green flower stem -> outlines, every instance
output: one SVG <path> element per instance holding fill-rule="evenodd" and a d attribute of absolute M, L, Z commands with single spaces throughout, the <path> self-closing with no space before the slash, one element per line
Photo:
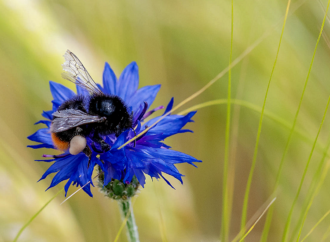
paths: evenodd
<path fill-rule="evenodd" d="M 126 220 L 127 231 L 128 241 L 131 242 L 139 242 L 139 237 L 137 227 L 135 221 L 132 204 L 131 203 L 131 199 L 127 199 L 129 200 L 119 200 L 118 202 L 121 212 L 123 220 Z"/>

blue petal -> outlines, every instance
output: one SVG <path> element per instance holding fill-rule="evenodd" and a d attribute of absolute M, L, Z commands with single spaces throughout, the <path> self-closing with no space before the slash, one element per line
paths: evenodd
<path fill-rule="evenodd" d="M 142 119 L 148 108 L 148 104 L 145 102 L 143 103 L 141 103 L 136 111 L 133 112 L 133 126 L 134 128 L 138 121 L 140 121 Z"/>
<path fill-rule="evenodd" d="M 106 173 L 104 175 L 104 185 L 106 185 L 113 179 L 121 180 L 122 176 L 122 171 L 121 169 L 117 169 L 109 162 L 105 162 L 104 166 L 104 170 Z"/>
<path fill-rule="evenodd" d="M 29 140 L 41 143 L 43 144 L 41 146 L 39 143 L 38 147 L 34 146 L 29 146 L 27 147 L 36 148 L 40 148 L 44 147 L 49 148 L 54 148 L 49 128 L 42 128 L 44 129 L 40 129 L 33 134 L 27 137 Z"/>
<path fill-rule="evenodd" d="M 46 171 L 40 179 L 39 181 L 45 179 L 49 174 L 53 173 L 58 172 L 64 168 L 65 168 L 68 170 L 72 169 L 72 164 L 76 164 L 74 162 L 74 156 L 70 155 L 65 157 L 56 159 L 55 160 L 54 164 L 51 165 Z M 71 167 L 70 165 L 71 163 Z"/>
<path fill-rule="evenodd" d="M 128 182 L 126 181 L 131 182 L 134 175 L 134 169 L 133 169 L 129 167 L 127 168 L 126 169 L 126 173 L 123 179 L 123 182 L 125 183 Z"/>
<path fill-rule="evenodd" d="M 29 145 L 26 147 L 35 149 L 44 148 L 50 148 L 54 149 L 54 146 L 53 145 L 45 144 L 40 144 L 36 145 Z"/>
<path fill-rule="evenodd" d="M 172 110 L 174 102 L 174 98 L 172 97 L 169 103 L 166 108 L 166 110 L 165 110 L 163 115 Z"/>
<path fill-rule="evenodd" d="M 53 111 L 59 109 L 57 108 L 61 106 L 60 105 L 63 103 L 57 100 L 53 100 L 52 102 L 53 106 L 52 110 L 53 108 Z"/>
<path fill-rule="evenodd" d="M 99 165 L 102 170 L 104 170 L 104 168 L 103 163 L 95 156 L 98 154 L 94 153 L 93 154 L 91 158 L 88 170 L 88 177 L 91 177 L 93 173 L 94 169 L 94 168 L 96 164 Z"/>
<path fill-rule="evenodd" d="M 134 171 L 135 175 L 137 178 L 142 187 L 144 187 L 145 183 L 145 179 L 146 179 L 144 174 L 142 170 L 138 169 L 135 169 Z"/>
<path fill-rule="evenodd" d="M 165 181 L 166 183 L 174 189 L 175 189 L 171 184 L 166 178 L 164 178 L 164 176 L 160 174 L 160 175 Z"/>
<path fill-rule="evenodd" d="M 119 97 L 123 99 L 124 102 L 129 100 L 129 99 L 136 91 L 138 87 L 139 81 L 138 67 L 136 63 L 137 62 L 133 62 L 127 66 L 123 71 L 119 79 L 119 82 L 117 88 L 117 92 L 116 92 Z"/>
<path fill-rule="evenodd" d="M 103 92 L 104 92 L 104 88 L 98 83 L 96 84 L 99 89 Z"/>
<path fill-rule="evenodd" d="M 78 85 L 76 85 L 77 93 L 78 95 L 89 96 L 89 92 L 84 88 Z"/>
<path fill-rule="evenodd" d="M 143 151 L 156 158 L 158 158 L 167 162 L 168 163 L 172 164 L 183 163 L 188 163 L 196 167 L 193 163 L 194 162 L 201 162 L 201 160 L 197 160 L 197 159 L 189 155 L 185 154 L 181 152 L 168 149 L 158 148 L 142 148 Z"/>
<path fill-rule="evenodd" d="M 90 192 L 91 174 L 87 168 L 88 158 L 85 154 L 81 153 L 73 156 L 69 155 L 61 158 L 55 159 L 55 163 L 51 166 L 48 169 L 41 178 L 40 180 L 45 179 L 49 174 L 57 172 L 52 181 L 50 185 L 47 189 L 48 189 L 56 185 L 65 180 L 69 179 L 65 186 L 66 195 L 69 187 L 71 184 L 83 187 L 85 185 L 86 185 L 83 189 L 88 195 L 92 196 L 92 193 Z M 97 164 L 94 160 L 93 165 Z"/>
<path fill-rule="evenodd" d="M 54 111 L 52 110 L 48 111 L 43 111 L 42 116 L 50 120 L 52 120 L 53 116 L 52 118 L 52 113 L 54 113 Z"/>
<path fill-rule="evenodd" d="M 52 121 L 46 120 L 41 120 L 37 122 L 36 121 L 35 125 L 38 124 L 43 123 L 41 124 L 45 124 L 48 128 L 50 128 L 51 122 Z"/>
<path fill-rule="evenodd" d="M 133 113 L 137 110 L 140 104 L 144 102 L 146 102 L 148 105 L 149 108 L 152 104 L 161 86 L 162 85 L 153 85 L 151 86 L 146 86 L 139 89 L 136 92 L 129 100 L 128 102 L 128 106 L 132 106 Z"/>
<path fill-rule="evenodd" d="M 196 111 L 193 111 L 184 116 L 178 115 L 173 115 L 167 116 L 164 118 L 152 128 L 148 131 L 146 135 L 151 135 L 162 134 L 164 139 L 165 138 L 175 134 L 183 132 L 185 132 L 188 130 L 181 130 L 188 122 L 192 122 L 194 121 L 190 119 L 195 115 Z M 162 117 L 157 117 L 145 123 L 144 127 L 149 126 L 150 126 L 155 122 Z"/>
<path fill-rule="evenodd" d="M 118 148 L 125 143 L 128 132 L 129 131 L 124 131 L 126 132 L 121 133 L 117 139 L 115 143 L 111 149 L 113 150 L 117 150 L 117 148 Z"/>
<path fill-rule="evenodd" d="M 145 168 L 145 165 L 142 160 L 141 157 L 135 155 L 138 154 L 141 152 L 139 149 L 133 148 L 128 148 L 124 150 L 126 151 L 125 153 L 128 161 L 128 166 L 132 168 L 136 168 L 140 169 Z"/>
<path fill-rule="evenodd" d="M 166 165 L 166 164 L 164 161 L 160 162 L 160 160 L 156 160 L 156 162 L 153 162 L 152 165 L 158 172 L 161 177 L 162 177 L 162 172 L 172 176 L 177 179 L 182 183 L 183 183 L 182 178 L 181 178 L 183 175 L 179 173 L 177 169 L 173 166 Z"/>
<path fill-rule="evenodd" d="M 124 169 L 125 165 L 124 162 L 126 159 L 124 152 L 125 147 L 123 149 L 111 151 L 101 154 L 100 159 L 108 162 L 112 164 L 112 165 L 116 165 L 118 168 L 123 169 Z"/>
<path fill-rule="evenodd" d="M 116 93 L 117 79 L 115 74 L 108 63 L 106 61 L 103 74 L 103 84 L 105 94 L 116 95 Z"/>
<path fill-rule="evenodd" d="M 53 98 L 60 103 L 62 103 L 67 100 L 75 96 L 76 95 L 73 91 L 66 87 L 58 83 L 57 83 L 50 81 L 50 87 Z"/>

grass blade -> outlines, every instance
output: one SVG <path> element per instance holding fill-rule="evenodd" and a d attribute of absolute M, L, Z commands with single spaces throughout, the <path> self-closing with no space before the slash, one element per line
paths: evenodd
<path fill-rule="evenodd" d="M 321 222 L 330 214 L 330 210 L 326 212 L 322 217 L 313 227 L 301 241 L 302 242 L 308 237 Z"/>
<path fill-rule="evenodd" d="M 229 152 L 229 141 L 230 135 L 231 101 L 231 71 L 232 53 L 233 45 L 234 15 L 234 4 L 233 0 L 231 2 L 231 34 L 230 55 L 229 59 L 228 82 L 228 88 L 227 109 L 226 124 L 225 141 L 225 145 L 223 175 L 223 203 L 222 214 L 221 237 L 221 241 L 226 242 L 227 240 L 229 229 L 229 222 L 228 199 L 228 174 Z"/>
<path fill-rule="evenodd" d="M 251 227 L 247 232 L 242 238 L 239 242 L 243 241 L 245 238 L 252 230 L 259 221 L 263 216 L 265 213 L 273 203 L 276 199 L 275 197 L 262 213 Z"/>
<path fill-rule="evenodd" d="M 195 105 L 187 109 L 180 112 L 179 115 L 183 115 L 191 111 L 197 110 L 203 108 L 215 105 L 227 104 L 227 99 L 216 99 L 218 100 L 214 100 Z M 292 125 L 285 120 L 270 112 L 266 110 L 265 109 L 264 114 L 264 115 L 282 126 L 290 130 L 291 130 Z M 262 108 L 249 102 L 242 100 L 231 99 L 231 103 L 234 104 L 242 106 L 254 111 L 257 112 L 261 113 Z M 313 144 L 314 140 L 314 139 L 309 137 L 306 133 L 296 128 L 293 132 L 298 135 L 306 141 L 311 144 Z M 318 150 L 324 153 L 325 151 L 327 157 L 330 157 L 330 156 L 325 148 L 318 142 L 317 145 Z M 269 211 L 272 209 L 270 207 Z"/>
<path fill-rule="evenodd" d="M 293 211 L 296 203 L 300 194 L 301 189 L 306 175 L 307 171 L 309 167 L 310 161 L 313 154 L 314 149 L 320 132 L 324 122 L 329 104 L 330 100 L 330 97 L 329 97 L 324 113 L 319 129 L 317 134 L 311 151 L 304 170 L 303 174 L 298 190 L 291 207 L 288 217 L 286 222 L 284 231 L 282 239 L 282 241 L 286 241 L 291 221 Z M 329 4 L 330 2 L 330 0 L 329 0 Z"/>
<path fill-rule="evenodd" d="M 43 206 L 27 221 L 19 231 L 13 241 L 14 242 L 16 242 L 21 234 L 25 229 L 25 228 L 29 226 L 29 225 L 43 210 L 44 209 L 48 206 L 51 201 L 57 197 L 60 193 L 64 192 L 64 188 L 63 188 L 59 191 Z"/>
<path fill-rule="evenodd" d="M 312 192 L 311 198 L 309 203 L 307 207 L 302 214 L 303 214 L 303 218 L 298 221 L 298 227 L 300 224 L 300 227 L 298 237 L 296 241 L 298 242 L 300 238 L 301 234 L 305 221 L 307 217 L 308 212 L 313 202 L 321 187 L 322 186 L 328 172 L 330 163 L 329 165 L 328 163 L 322 173 L 321 177 L 318 183 L 316 188 L 314 190 L 314 186 L 312 186 L 311 184 L 310 189 Z M 318 178 L 318 174 L 321 169 L 323 168 L 323 164 L 322 164 L 325 159 L 325 153 L 319 166 L 319 168 L 315 175 L 316 178 Z M 330 141 L 329 144 L 328 149 L 330 145 Z"/>
<path fill-rule="evenodd" d="M 156 183 L 153 183 L 153 185 L 155 192 L 158 204 L 159 212 L 159 218 L 160 222 L 159 227 L 160 229 L 162 242 L 168 242 L 166 234 L 165 224 L 162 213 L 161 208 L 161 202 L 160 202 L 161 200 L 159 195 L 159 191 L 156 187 Z"/>
<path fill-rule="evenodd" d="M 325 241 L 328 237 L 330 234 L 330 226 L 329 226 L 326 232 L 322 238 L 321 242 Z"/>
<path fill-rule="evenodd" d="M 319 42 L 322 35 L 323 30 L 326 18 L 327 18 L 327 13 L 329 8 L 330 0 L 329 0 L 327 6 L 326 12 L 324 16 L 321 28 L 316 44 L 311 62 L 307 76 L 303 90 L 298 107 L 297 111 L 295 116 L 294 123 L 291 130 L 282 158 L 278 174 L 279 177 L 281 174 L 282 169 L 284 161 L 292 135 L 294 130 L 301 105 L 304 95 L 308 82 L 311 71 Z M 285 226 L 283 236 L 281 240 L 285 242 L 286 240 L 291 220 L 292 211 L 294 207 L 295 203 L 295 201 L 294 201 Z M 298 189 L 298 196 L 300 191 Z M 279 178 L 275 179 L 279 181 Z"/>
<path fill-rule="evenodd" d="M 259 123 L 257 134 L 256 142 L 254 152 L 252 163 L 250 170 L 246 188 L 244 198 L 242 214 L 241 223 L 241 230 L 245 228 L 244 227 L 246 223 L 247 212 L 249 197 L 252 180 L 256 163 L 259 144 L 259 141 L 261 132 L 264 113 L 266 103 L 267 99 L 268 93 L 273 75 L 276 65 L 278 57 L 280 50 L 282 40 L 286 23 L 287 18 L 289 11 L 291 0 L 289 0 L 287 5 L 281 33 L 278 47 L 276 55 L 271 73 L 268 83 L 264 99 L 261 113 Z"/>
<path fill-rule="evenodd" d="M 254 227 L 258 222 L 260 219 L 269 208 L 271 205 L 276 199 L 276 197 L 270 201 L 270 199 L 266 200 L 268 201 L 262 205 L 258 210 L 251 218 L 247 223 L 244 229 L 244 231 L 242 230 L 238 233 L 232 241 L 233 242 L 235 242 L 239 240 L 239 238 L 244 239 L 247 235 Z M 246 228 L 250 228 L 248 232 L 244 234 L 244 232 Z M 273 197 L 272 195 L 271 197 Z"/>

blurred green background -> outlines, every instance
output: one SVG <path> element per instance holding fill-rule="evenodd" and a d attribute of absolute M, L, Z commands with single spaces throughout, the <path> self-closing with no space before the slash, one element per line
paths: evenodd
<path fill-rule="evenodd" d="M 35 162 L 46 150 L 33 150 L 25 147 L 32 143 L 25 138 L 41 127 L 32 125 L 41 118 L 41 111 L 51 109 L 51 97 L 48 80 L 52 80 L 66 85 L 74 89 L 74 85 L 61 78 L 63 55 L 68 48 L 77 55 L 96 81 L 101 82 L 104 61 L 108 61 L 118 76 L 130 61 L 138 62 L 140 74 L 140 86 L 158 84 L 163 84 L 153 106 L 166 105 L 172 96 L 177 104 L 202 87 L 227 66 L 229 61 L 231 5 L 230 1 L 165 0 L 161 1 L 145 0 L 96 0 L 92 1 L 66 0 L 0 0 L 0 241 L 11 241 L 24 223 L 64 185 L 62 184 L 45 192 L 52 177 L 36 183 L 50 164 Z M 171 189 L 164 181 L 148 180 L 145 189 L 141 190 L 134 207 L 141 241 L 200 241 L 219 241 L 222 211 L 222 178 L 226 117 L 226 105 L 218 105 L 198 110 L 195 121 L 187 126 L 195 132 L 175 136 L 166 142 L 175 149 L 189 154 L 202 160 L 197 169 L 186 164 L 178 165 L 179 170 L 184 174 L 184 186 L 169 177 L 176 190 Z M 232 97 L 248 102 L 261 107 L 275 57 L 287 1 L 283 0 L 234 0 L 234 27 L 233 58 L 237 57 L 250 45 L 266 32 L 271 33 L 232 70 Z M 298 9 L 288 17 L 277 65 L 274 74 L 267 101 L 266 109 L 284 120 L 291 126 L 297 108 L 325 11 L 327 1 L 309 0 L 305 1 L 292 1 L 291 9 Z M 93 188 L 94 199 L 81 191 L 64 204 L 60 205 L 64 198 L 63 193 L 55 199 L 24 232 L 18 241 L 75 241 L 80 242 L 113 241 L 122 223 L 116 202 L 106 199 L 99 193 L 97 188 Z M 239 232 L 243 199 L 255 144 L 260 113 L 232 104 L 231 146 L 230 163 L 235 169 L 230 235 L 231 240 Z M 256 169 L 252 184 L 248 213 L 248 219 L 265 203 L 272 193 L 277 171 L 289 133 L 288 129 L 265 116 L 261 135 Z M 297 128 L 306 134 L 311 140 L 315 138 L 330 91 L 330 23 L 327 19 L 297 122 Z M 273 220 L 268 241 L 280 241 L 285 221 L 299 184 L 312 144 L 298 135 L 294 135 L 286 158 Z M 330 132 L 329 113 L 319 136 L 319 143 L 313 155 L 303 188 L 293 215 L 293 228 L 298 218 L 309 185 L 322 156 L 321 148 L 326 145 Z M 303 231 L 303 237 L 330 208 L 330 181 L 327 177 L 309 212 Z M 227 76 L 227 74 L 209 89 L 183 108 L 211 100 L 227 98 Z M 330 223 L 330 218 L 326 218 L 309 237 L 308 241 L 320 241 Z M 263 217 L 245 241 L 259 241 L 265 221 Z M 125 231 L 121 234 L 120 241 L 126 241 Z M 75 192 L 75 188 L 70 188 L 69 193 Z"/>

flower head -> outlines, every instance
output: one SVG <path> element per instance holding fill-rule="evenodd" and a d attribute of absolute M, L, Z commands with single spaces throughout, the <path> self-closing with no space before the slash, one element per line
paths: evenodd
<path fill-rule="evenodd" d="M 87 144 L 91 151 L 90 158 L 82 152 L 76 155 L 72 155 L 67 151 L 58 156 L 44 155 L 44 157 L 51 157 L 51 159 L 39 160 L 37 161 L 54 162 L 43 175 L 40 180 L 45 178 L 52 173 L 56 173 L 48 189 L 56 185 L 65 180 L 68 180 L 65 186 L 66 194 L 71 184 L 82 187 L 85 192 L 91 196 L 90 185 L 93 185 L 92 173 L 96 165 L 102 173 L 103 184 L 106 185 L 115 179 L 119 180 L 126 184 L 130 184 L 134 178 L 144 187 L 146 174 L 153 178 L 163 178 L 171 187 L 171 184 L 164 178 L 163 173 L 173 176 L 182 182 L 182 175 L 174 165 L 178 163 L 188 163 L 194 166 L 193 162 L 200 162 L 200 161 L 186 154 L 174 150 L 162 142 L 168 137 L 179 133 L 192 132 L 183 128 L 188 122 L 192 122 L 192 118 L 196 112 L 191 112 L 184 116 L 180 115 L 169 115 L 165 117 L 158 123 L 135 141 L 132 142 L 120 149 L 117 149 L 129 140 L 142 132 L 158 120 L 161 116 L 146 121 L 144 120 L 156 111 L 163 108 L 163 106 L 148 111 L 156 96 L 161 85 L 146 86 L 138 89 L 139 82 L 138 67 L 136 63 L 132 62 L 124 70 L 118 79 L 108 63 L 105 64 L 105 68 L 103 74 L 103 86 L 97 85 L 103 93 L 117 96 L 122 100 L 128 110 L 127 111 L 132 114 L 132 121 L 134 129 L 128 129 L 117 135 L 113 134 L 102 136 L 102 138 L 111 148 L 107 153 L 99 149 L 98 145 L 94 144 L 92 136 L 86 136 Z M 31 141 L 39 142 L 39 144 L 27 146 L 35 149 L 44 148 L 56 149 L 52 141 L 50 128 L 53 117 L 52 114 L 66 101 L 73 98 L 77 95 L 83 95 L 86 108 L 88 108 L 89 92 L 77 85 L 77 94 L 60 84 L 50 81 L 50 87 L 53 98 L 52 105 L 52 110 L 43 112 L 42 115 L 47 120 L 41 120 L 35 124 L 41 123 L 47 126 L 28 137 Z M 173 103 L 173 97 L 166 109 L 164 114 L 172 109 Z"/>

